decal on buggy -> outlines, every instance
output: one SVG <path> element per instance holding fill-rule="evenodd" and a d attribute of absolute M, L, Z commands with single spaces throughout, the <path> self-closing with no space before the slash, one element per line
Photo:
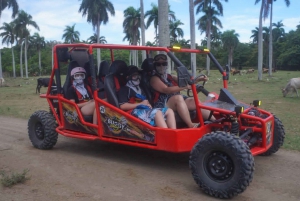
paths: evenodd
<path fill-rule="evenodd" d="M 86 126 L 81 122 L 78 116 L 78 114 L 75 106 L 65 102 L 62 102 L 63 113 L 65 124 L 65 128 L 67 129 L 74 130 L 78 130 L 82 132 L 85 132 L 93 134 L 97 134 L 97 130 L 94 128 Z"/>
<path fill-rule="evenodd" d="M 100 110 L 101 120 L 103 123 L 103 131 L 104 135 L 113 137 L 117 137 L 135 140 L 138 140 L 153 143 L 155 142 L 155 132 L 148 129 L 128 119 L 116 112 L 107 107 L 101 106 L 100 105 Z"/>

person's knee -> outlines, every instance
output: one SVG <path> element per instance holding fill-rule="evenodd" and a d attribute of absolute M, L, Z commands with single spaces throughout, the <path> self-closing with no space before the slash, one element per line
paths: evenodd
<path fill-rule="evenodd" d="M 162 112 L 159 110 L 158 109 L 155 116 L 158 117 L 162 116 Z"/>
<path fill-rule="evenodd" d="M 167 116 L 174 116 L 174 111 L 173 110 L 169 108 L 168 110 L 167 108 L 166 115 Z"/>

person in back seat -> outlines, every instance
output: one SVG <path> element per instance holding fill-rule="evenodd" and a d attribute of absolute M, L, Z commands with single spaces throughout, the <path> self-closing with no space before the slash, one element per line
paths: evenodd
<path fill-rule="evenodd" d="M 154 64 L 153 62 L 155 73 L 150 79 L 150 84 L 154 92 L 153 100 L 154 104 L 154 107 L 168 107 L 178 112 L 179 115 L 189 128 L 197 127 L 200 125 L 197 123 L 193 123 L 190 117 L 189 110 L 195 110 L 196 108 L 194 98 L 185 96 L 180 94 L 180 90 L 181 91 L 185 89 L 190 89 L 190 86 L 184 87 L 179 87 L 177 83 L 177 77 L 167 73 L 168 64 L 167 61 L 167 56 L 164 54 L 159 54 L 154 57 Z M 210 112 L 207 110 L 202 109 L 201 111 L 204 119 L 208 119 Z M 199 81 L 203 81 L 209 79 L 206 77 L 204 78 L 199 78 L 198 82 Z M 216 119 L 212 116 L 210 120 L 214 120 Z"/>
<path fill-rule="evenodd" d="M 148 123 L 153 126 L 156 126 L 164 128 L 169 128 L 176 129 L 176 125 L 175 116 L 173 110 L 168 108 L 153 108 L 149 102 L 146 98 L 145 95 L 140 87 L 140 80 L 141 78 L 137 66 L 130 66 L 127 75 L 127 84 L 121 88 L 117 94 L 119 103 L 121 109 L 128 112 L 134 116 Z"/>
<path fill-rule="evenodd" d="M 71 72 L 72 81 L 72 85 L 68 88 L 66 95 L 66 98 L 76 103 L 80 109 L 82 113 L 82 115 L 93 115 L 93 124 L 97 124 L 97 117 L 95 107 L 95 103 L 92 96 L 92 91 L 90 87 L 86 84 L 85 85 L 84 81 L 86 74 L 86 72 L 84 68 L 80 67 L 75 67 Z"/>

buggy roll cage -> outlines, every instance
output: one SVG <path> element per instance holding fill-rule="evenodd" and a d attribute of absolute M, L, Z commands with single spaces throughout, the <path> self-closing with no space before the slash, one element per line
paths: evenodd
<path fill-rule="evenodd" d="M 186 68 L 172 52 L 180 52 L 202 54 L 206 54 L 216 66 L 219 71 L 223 76 L 223 87 L 225 88 L 229 87 L 227 83 L 229 78 L 229 69 L 224 70 L 222 66 L 219 63 L 211 52 L 207 49 L 186 49 L 184 48 L 180 49 L 169 47 L 163 47 L 141 46 L 118 45 L 104 44 L 84 44 L 78 43 L 80 44 L 59 44 L 54 46 L 53 51 L 53 61 L 54 59 L 53 65 L 54 71 L 52 71 L 51 76 L 52 78 L 54 77 L 59 78 L 61 74 L 60 71 L 60 65 L 59 61 L 67 61 L 68 58 L 64 54 L 66 50 L 71 51 L 75 49 L 87 49 L 89 54 L 90 68 L 92 80 L 92 90 L 95 91 L 96 89 L 96 75 L 94 70 L 93 49 L 109 49 L 111 54 L 111 61 L 114 61 L 114 54 L 113 50 L 119 50 L 123 49 L 128 50 L 137 50 L 146 51 L 147 58 L 149 58 L 149 51 L 159 51 L 166 52 L 171 59 L 178 67 L 183 66 Z M 56 78 L 57 88 L 57 93 L 62 94 L 61 80 Z M 46 94 L 50 94 L 50 89 L 49 87 Z M 51 87 L 52 82 L 51 78 L 50 83 Z M 69 50 L 65 49 L 67 48 L 72 48 Z"/>

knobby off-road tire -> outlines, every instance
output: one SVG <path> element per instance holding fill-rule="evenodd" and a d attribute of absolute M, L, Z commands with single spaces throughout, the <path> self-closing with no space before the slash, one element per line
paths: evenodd
<path fill-rule="evenodd" d="M 274 115 L 274 123 L 273 142 L 272 146 L 264 153 L 260 155 L 264 156 L 268 156 L 278 151 L 281 146 L 282 146 L 284 142 L 285 134 L 284 127 L 280 119 Z"/>
<path fill-rule="evenodd" d="M 35 111 L 37 112 L 33 113 L 29 119 L 28 124 L 28 131 L 29 137 L 33 146 L 39 149 L 51 149 L 57 143 L 58 135 L 56 131 L 55 130 L 57 126 L 55 119 L 53 115 L 46 111 Z"/>
<path fill-rule="evenodd" d="M 250 183 L 252 181 L 254 168 L 254 159 L 248 146 L 236 136 L 228 134 L 222 131 L 216 131 L 218 132 L 213 132 L 204 136 L 196 143 L 191 152 L 190 156 L 189 165 L 194 179 L 199 186 L 205 193 L 218 198 L 230 198 L 244 191 Z"/>

